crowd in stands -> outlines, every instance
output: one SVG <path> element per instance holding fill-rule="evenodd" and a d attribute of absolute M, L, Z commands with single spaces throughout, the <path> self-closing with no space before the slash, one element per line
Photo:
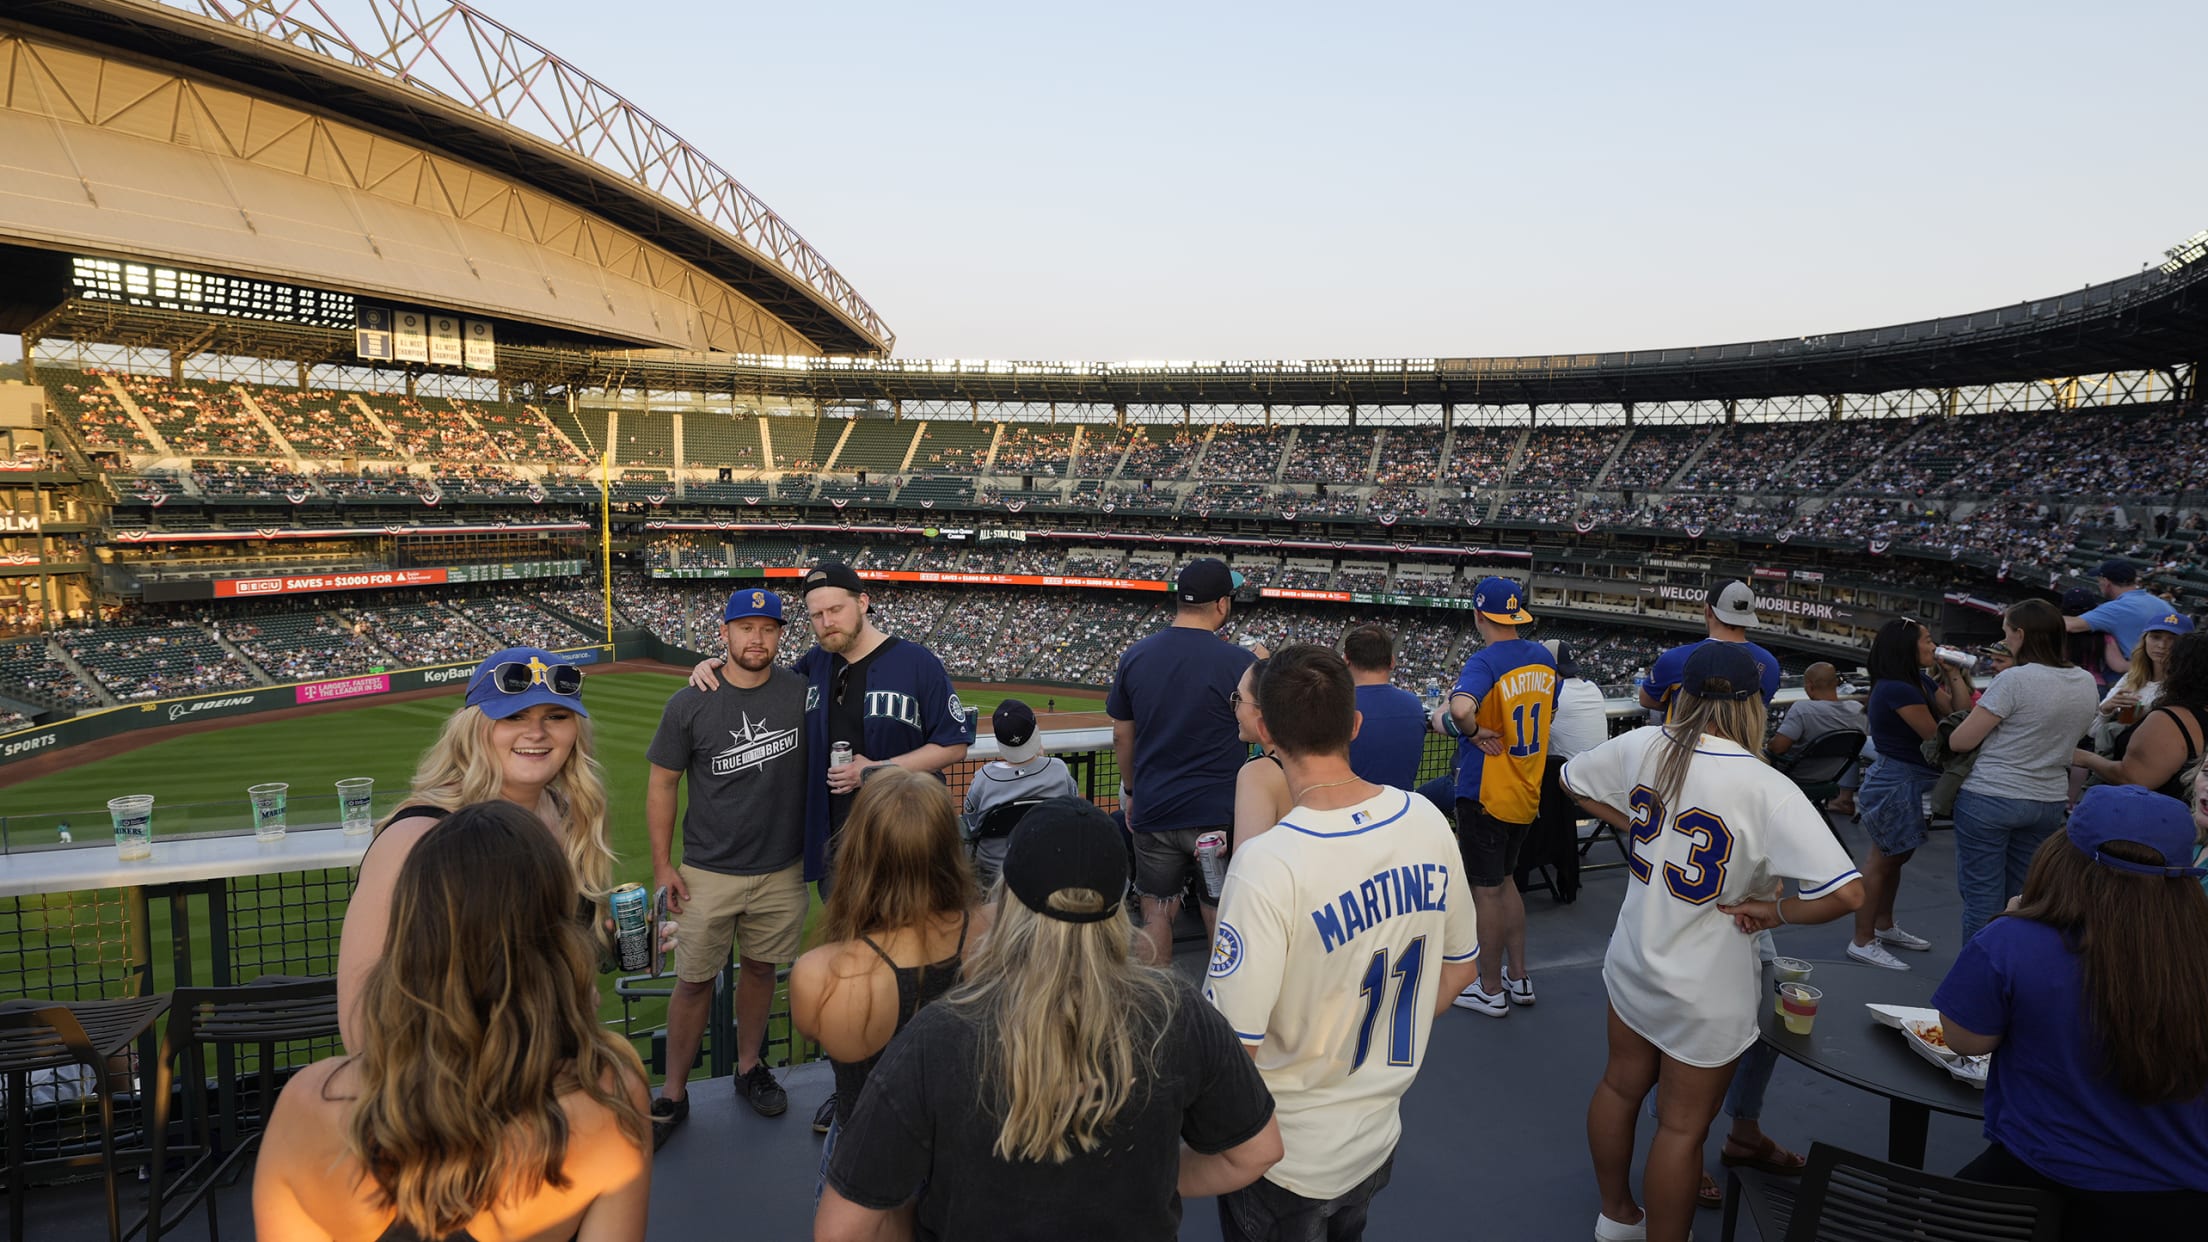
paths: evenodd
<path fill-rule="evenodd" d="M 43 700 L 65 707 L 94 707 L 101 703 L 100 697 L 67 667 L 53 657 L 44 638 L 32 638 L 0 645 L 0 683 L 17 696 Z"/>
<path fill-rule="evenodd" d="M 391 666 L 392 658 L 369 639 L 359 623 L 345 623 L 321 611 L 288 613 L 257 613 L 250 617 L 220 622 L 217 628 L 221 635 L 279 683 L 363 674 L 373 668 Z"/>
<path fill-rule="evenodd" d="M 312 480 L 293 471 L 281 462 L 249 463 L 201 461 L 192 472 L 191 479 L 202 495 L 209 497 L 255 497 L 274 498 L 287 493 L 314 493 Z"/>
<path fill-rule="evenodd" d="M 482 462 L 503 460 L 487 434 L 462 418 L 450 402 L 439 399 L 423 399 L 412 396 L 369 395 L 364 398 L 389 428 L 397 445 L 415 459 L 445 462 Z"/>
<path fill-rule="evenodd" d="M 1379 484 L 1412 487 L 1429 487 L 1435 482 L 1445 438 L 1444 430 L 1437 427 L 1387 428 L 1383 434 L 1373 479 Z"/>
<path fill-rule="evenodd" d="M 280 456 L 280 450 L 263 425 L 227 385 L 170 382 L 137 375 L 120 375 L 116 377 L 174 454 L 267 457 Z"/>
<path fill-rule="evenodd" d="M 1624 430 L 1612 427 L 1536 427 L 1528 439 L 1522 460 L 1510 479 L 1515 486 L 1532 487 L 1590 483 L 1596 478 L 1604 463 L 1618 446 Z"/>
<path fill-rule="evenodd" d="M 90 630 L 63 631 L 57 636 L 70 655 L 94 675 L 117 700 L 132 702 L 256 684 L 251 672 L 228 655 L 204 628 L 180 619 L 163 626 L 127 626 Z"/>
<path fill-rule="evenodd" d="M 1288 480 L 1333 483 L 1360 482 L 1366 477 L 1374 447 L 1374 432 L 1369 429 L 1304 426 L 1297 431 L 1294 448 L 1289 455 L 1283 477 Z"/>
<path fill-rule="evenodd" d="M 558 465 L 589 465 L 588 457 L 559 432 L 540 411 L 528 406 L 497 403 L 473 404 L 454 400 L 452 404 L 466 410 L 491 439 L 508 457 L 519 461 L 552 463 Z"/>
<path fill-rule="evenodd" d="M 351 398 L 333 391 L 259 388 L 252 391 L 253 400 L 294 450 L 302 456 L 328 459 L 349 457 L 396 458 L 401 455 L 391 434 L 377 427 Z"/>
<path fill-rule="evenodd" d="M 1036 474 L 1057 477 L 1069 474 L 1075 429 L 1068 427 L 1043 427 L 1016 424 L 1005 427 L 998 445 L 994 469 L 999 474 Z M 1099 451 L 1116 439 L 1103 429 L 1094 429 L 1087 438 L 1085 456 Z"/>
<path fill-rule="evenodd" d="M 419 666 L 458 662 L 476 657 L 492 642 L 488 637 L 435 602 L 392 602 L 346 609 L 339 615 L 359 633 L 390 653 L 403 666 Z"/>
<path fill-rule="evenodd" d="M 1202 431 L 1185 428 L 1137 427 L 1131 430 L 1131 443 L 1119 472 L 1119 477 L 1129 479 L 1175 479 L 1186 475 L 1191 460 L 1202 445 Z M 1098 462 L 1096 468 L 1099 474 L 1109 470 L 1108 463 Z"/>
<path fill-rule="evenodd" d="M 1272 480 L 1281 462 L 1283 446 L 1288 433 L 1286 429 L 1255 426 L 1224 425 L 1216 428 L 1211 441 L 1204 451 L 1199 471 L 1205 479 L 1233 479 Z"/>

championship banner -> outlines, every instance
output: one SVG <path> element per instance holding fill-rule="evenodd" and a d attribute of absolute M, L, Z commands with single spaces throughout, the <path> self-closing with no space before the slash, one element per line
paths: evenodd
<path fill-rule="evenodd" d="M 395 361 L 429 362 L 429 348 L 427 318 L 423 311 L 401 308 L 393 311 L 393 347 Z"/>
<path fill-rule="evenodd" d="M 394 361 L 393 312 L 387 307 L 361 305 L 356 308 L 356 356 L 365 361 Z"/>
<path fill-rule="evenodd" d="M 447 583 L 449 576 L 447 569 L 437 568 L 215 580 L 213 584 L 215 598 L 230 598 L 298 594 L 331 591 L 438 585 Z"/>
<path fill-rule="evenodd" d="M 495 370 L 495 338 L 492 324 L 488 321 L 468 318 L 464 323 L 464 334 L 463 345 L 466 369 L 485 371 Z"/>
<path fill-rule="evenodd" d="M 449 315 L 436 315 L 429 318 L 428 352 L 430 364 L 457 368 L 463 365 L 464 358 L 459 318 Z"/>

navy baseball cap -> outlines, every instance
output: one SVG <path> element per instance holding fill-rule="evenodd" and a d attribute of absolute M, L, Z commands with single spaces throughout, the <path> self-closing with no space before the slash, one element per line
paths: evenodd
<path fill-rule="evenodd" d="M 1568 645 L 1561 640 L 1553 639 L 1542 640 L 1542 645 L 1548 650 L 1555 662 L 1558 677 L 1562 679 L 1572 679 L 1580 676 L 1579 669 Z"/>
<path fill-rule="evenodd" d="M 2186 615 L 2172 612 L 2149 622 L 2142 628 L 2142 633 L 2165 632 L 2181 636 L 2194 632 L 2195 624 L 2192 618 Z"/>
<path fill-rule="evenodd" d="M 1508 579 L 1490 576 L 1476 586 L 1473 600 L 1477 613 L 1498 624 L 1522 625 L 1531 623 L 1534 619 L 1525 609 L 1518 584 Z"/>
<path fill-rule="evenodd" d="M 1075 923 L 1101 922 L 1121 913 L 1130 883 L 1129 853 L 1122 831 L 1107 814 L 1083 798 L 1067 796 L 1042 800 L 1021 817 L 1009 837 L 1001 871 L 1006 886 L 1022 904 L 1048 918 Z M 1105 898 L 1100 911 L 1078 912 L 1051 908 L 1048 899 L 1059 891 L 1076 888 L 1091 890 Z"/>
<path fill-rule="evenodd" d="M 478 708 L 493 719 L 508 719 L 531 707 L 544 704 L 565 707 L 585 717 L 589 715 L 581 700 L 582 670 L 543 648 L 513 647 L 493 653 L 478 664 L 469 679 L 465 705 Z"/>
<path fill-rule="evenodd" d="M 767 617 L 779 623 L 784 623 L 784 603 L 778 591 L 762 588 L 752 588 L 733 592 L 724 608 L 724 622 L 753 617 Z"/>
<path fill-rule="evenodd" d="M 1698 698 L 1738 701 L 1761 695 L 1761 672 L 1753 656 L 1744 645 L 1717 641 L 1706 641 L 1695 648 L 1686 662 L 1680 686 L 1681 690 Z"/>
<path fill-rule="evenodd" d="M 993 732 L 999 746 L 1000 757 L 1008 763 L 1017 764 L 1024 763 L 1038 755 L 1042 746 L 1035 714 L 1027 704 L 1017 699 L 1005 699 L 996 708 L 992 717 Z"/>
<path fill-rule="evenodd" d="M 2096 577 L 2120 584 L 2135 582 L 2138 578 L 2138 568 L 2130 561 L 2120 558 L 2112 558 L 2102 563 L 2096 570 Z"/>
<path fill-rule="evenodd" d="M 2208 873 L 2208 868 L 2190 865 L 2196 838 L 2189 808 L 2182 801 L 2137 785 L 2096 785 L 2087 790 L 2071 814 L 2065 831 L 2072 845 L 2105 867 L 2161 878 L 2198 878 Z M 2160 866 L 2113 857 L 2102 852 L 2102 846 L 2114 840 L 2129 843 L 2157 852 L 2166 864 Z"/>
<path fill-rule="evenodd" d="M 1206 557 L 1192 561 L 1179 572 L 1176 585 L 1176 592 L 1179 602 L 1195 604 L 1207 603 L 1229 596 L 1245 582 L 1244 576 L 1231 570 L 1223 560 Z"/>
<path fill-rule="evenodd" d="M 840 562 L 821 562 L 807 572 L 802 579 L 801 593 L 809 595 L 812 590 L 824 587 L 838 587 L 849 591 L 855 595 L 866 591 L 862 578 L 849 566 Z"/>

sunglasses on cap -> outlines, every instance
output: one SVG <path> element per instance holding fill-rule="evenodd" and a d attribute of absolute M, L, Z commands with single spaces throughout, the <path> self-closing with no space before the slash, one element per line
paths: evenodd
<path fill-rule="evenodd" d="M 558 695 L 573 696 L 579 694 L 583 678 L 582 670 L 570 664 L 546 664 L 534 659 L 527 662 L 507 662 L 496 665 L 489 671 L 488 681 L 499 692 L 510 695 L 523 693 L 539 683 Z"/>

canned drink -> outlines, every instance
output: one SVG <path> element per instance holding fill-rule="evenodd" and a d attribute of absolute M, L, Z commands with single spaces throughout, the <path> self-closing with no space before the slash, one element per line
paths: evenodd
<path fill-rule="evenodd" d="M 1227 837 L 1223 832 L 1211 831 L 1199 835 L 1195 843 L 1195 853 L 1207 895 L 1215 899 L 1219 896 L 1225 869 L 1224 856 L 1227 845 Z"/>
<path fill-rule="evenodd" d="M 650 949 L 650 973 L 654 978 L 662 977 L 667 971 L 666 955 L 661 949 L 661 937 L 662 929 L 670 917 L 670 889 L 666 886 L 660 886 L 653 892 L 652 917 L 649 931 Z"/>
<path fill-rule="evenodd" d="M 1941 662 L 1966 671 L 1973 669 L 1976 664 L 1976 657 L 1970 653 L 1953 647 L 1940 646 L 1935 648 L 1935 656 Z"/>
<path fill-rule="evenodd" d="M 829 761 L 829 768 L 838 768 L 849 765 L 854 760 L 854 750 L 850 743 L 838 741 L 831 746 Z"/>
<path fill-rule="evenodd" d="M 611 912 L 614 921 L 619 968 L 625 971 L 642 972 L 651 966 L 651 924 L 650 895 L 641 884 L 627 883 L 616 887 L 610 895 Z"/>

